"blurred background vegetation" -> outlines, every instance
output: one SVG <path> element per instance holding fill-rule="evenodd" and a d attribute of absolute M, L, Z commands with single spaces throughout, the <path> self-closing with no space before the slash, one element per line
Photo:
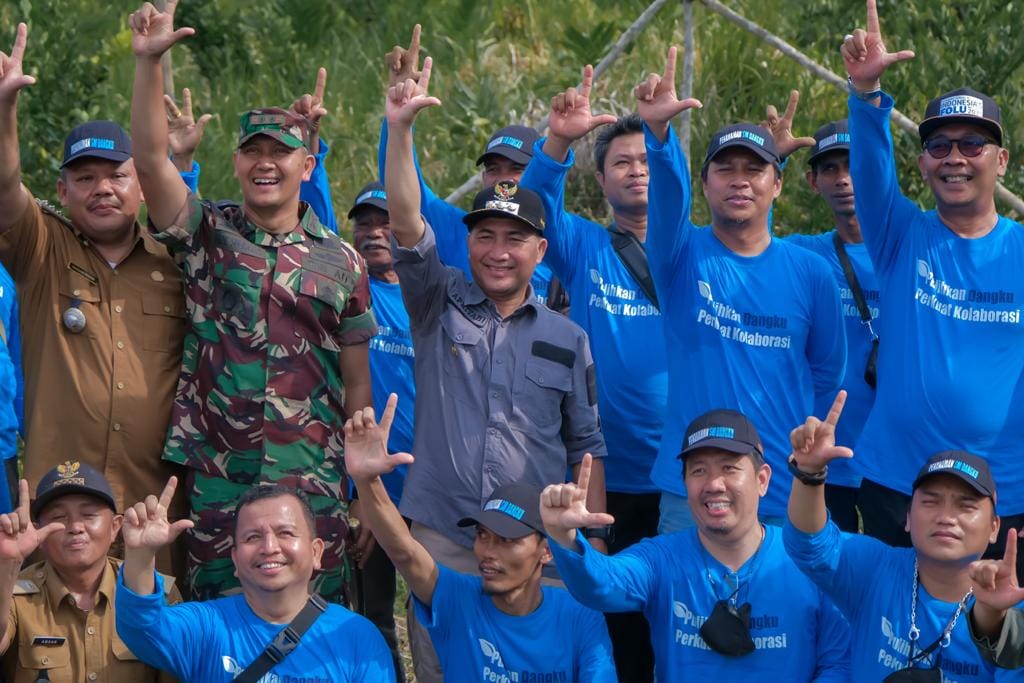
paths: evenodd
<path fill-rule="evenodd" d="M 376 150 L 383 107 L 384 55 L 395 43 L 406 45 L 413 23 L 423 23 L 423 49 L 435 59 L 432 89 L 445 105 L 421 116 L 416 141 L 426 177 L 437 193 L 445 196 L 476 171 L 473 163 L 492 131 L 510 123 L 533 123 L 545 116 L 551 95 L 577 82 L 582 64 L 596 63 L 648 4 L 647 0 L 341 0 L 181 0 L 177 25 L 195 27 L 198 33 L 173 52 L 175 85 L 192 88 L 198 113 L 215 113 L 197 157 L 203 168 L 201 188 L 207 197 L 237 196 L 230 160 L 238 114 L 252 106 L 285 105 L 312 88 L 319 65 L 329 70 L 323 135 L 332 145 L 327 162 L 337 214 L 344 215 L 359 188 L 376 175 Z M 134 65 L 126 19 L 139 2 L 127 0 L 5 0 L 0 5 L 0 49 L 9 50 L 17 21 L 30 24 L 25 69 L 39 80 L 20 98 L 20 131 L 26 184 L 40 196 L 52 198 L 64 134 L 74 125 L 92 118 L 112 118 L 127 126 Z M 966 84 L 994 95 L 1002 108 L 1012 163 L 1004 183 L 1016 194 L 1023 195 L 1024 42 L 1020 33 L 1021 0 L 878 0 L 882 24 L 890 49 L 914 49 L 918 58 L 892 69 L 885 83 L 903 112 L 918 121 L 930 97 Z M 791 87 L 803 93 L 794 132 L 808 135 L 822 123 L 845 115 L 845 96 L 772 48 L 695 2 L 693 7 L 696 47 L 694 93 L 706 106 L 693 117 L 693 155 L 700 161 L 711 131 L 735 120 L 761 120 L 767 103 L 783 108 Z M 726 5 L 776 34 L 833 71 L 844 74 L 838 48 L 843 35 L 864 22 L 864 4 L 858 0 L 725 0 Z M 669 0 L 652 23 L 594 87 L 595 111 L 621 114 L 633 110 L 632 87 L 650 71 L 661 71 L 667 45 L 683 41 L 682 0 Z M 805 152 L 787 165 L 784 194 L 774 213 L 777 232 L 816 231 L 830 228 L 830 217 L 803 182 Z M 595 182 L 589 144 L 584 142 L 568 196 L 571 209 L 602 221 L 608 213 Z M 896 132 L 903 190 L 926 205 L 930 200 L 915 167 L 919 145 L 914 135 Z M 694 203 L 694 221 L 708 222 L 704 201 Z"/>

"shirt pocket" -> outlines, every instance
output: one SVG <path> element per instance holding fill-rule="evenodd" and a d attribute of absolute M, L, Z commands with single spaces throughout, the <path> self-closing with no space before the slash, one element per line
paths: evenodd
<path fill-rule="evenodd" d="M 224 274 L 211 277 L 212 287 L 210 305 L 211 317 L 218 322 L 245 331 L 254 331 L 259 316 L 262 276 L 247 270 L 228 269 Z M 257 283 L 253 284 L 252 280 L 255 276 Z"/>
<path fill-rule="evenodd" d="M 487 382 L 486 367 L 481 365 L 485 352 L 481 350 L 484 335 L 484 331 L 460 314 L 457 309 L 450 307 L 441 314 L 442 337 L 439 341 L 443 344 L 441 364 L 443 369 L 442 390 L 445 396 L 450 396 L 463 403 L 473 406 L 476 411 L 486 411 L 487 404 L 484 394 Z"/>
<path fill-rule="evenodd" d="M 346 308 L 351 289 L 341 283 L 313 270 L 302 268 L 299 279 L 299 291 L 296 298 L 294 315 L 291 316 L 293 341 L 303 340 L 332 352 L 340 352 L 340 346 L 337 341 L 337 337 L 340 332 L 343 313 Z"/>
<path fill-rule="evenodd" d="M 18 654 L 19 666 L 23 669 L 31 671 L 47 671 L 49 679 L 55 683 L 63 681 L 71 682 L 70 649 L 67 641 L 58 646 L 40 645 L 32 645 L 32 638 L 26 638 L 20 645 Z"/>
<path fill-rule="evenodd" d="M 563 364 L 535 356 L 530 356 L 526 362 L 523 376 L 515 393 L 515 406 L 535 425 L 543 427 L 550 426 L 560 421 L 562 416 L 561 408 L 562 400 L 572 389 L 572 370 Z"/>
<path fill-rule="evenodd" d="M 176 354 L 180 355 L 185 327 L 185 304 L 180 296 L 171 298 L 154 293 L 142 295 L 143 329 L 143 348 L 148 351 Z"/>

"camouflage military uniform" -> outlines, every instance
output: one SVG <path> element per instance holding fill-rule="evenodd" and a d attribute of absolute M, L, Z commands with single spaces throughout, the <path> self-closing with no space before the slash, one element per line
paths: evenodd
<path fill-rule="evenodd" d="M 341 599 L 344 574 L 344 542 L 348 531 L 342 436 L 344 395 L 340 370 L 340 346 L 366 343 L 376 332 L 365 268 L 356 251 L 322 226 L 304 203 L 297 229 L 277 236 L 259 229 L 236 207 L 220 209 L 191 195 L 175 224 L 155 236 L 169 247 L 183 268 L 188 323 L 181 371 L 163 458 L 190 467 L 188 486 L 195 530 L 189 535 L 189 584 L 194 597 L 208 600 L 238 585 L 229 556 L 235 500 L 252 485 L 270 483 L 300 488 L 310 494 L 320 534 L 327 546 L 317 588 L 328 598 Z"/>

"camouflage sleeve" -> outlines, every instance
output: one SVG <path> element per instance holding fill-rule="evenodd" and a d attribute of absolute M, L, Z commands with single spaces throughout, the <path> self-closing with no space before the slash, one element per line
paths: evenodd
<path fill-rule="evenodd" d="M 157 230 L 151 221 L 147 221 L 147 227 L 156 239 L 164 244 L 174 252 L 189 251 L 193 249 L 193 243 L 202 225 L 211 221 L 213 208 L 207 203 L 202 202 L 196 194 L 190 192 L 184 205 L 171 225 L 162 231 Z"/>
<path fill-rule="evenodd" d="M 346 308 L 342 316 L 341 326 L 336 337 L 337 343 L 342 346 L 362 344 L 367 342 L 377 334 L 377 326 L 372 307 L 368 275 L 362 257 L 356 254 L 356 261 L 354 266 L 357 276 L 357 280 L 349 297 Z"/>

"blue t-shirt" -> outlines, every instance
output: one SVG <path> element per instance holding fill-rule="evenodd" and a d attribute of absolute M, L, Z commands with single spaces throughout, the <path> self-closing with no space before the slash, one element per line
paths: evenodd
<path fill-rule="evenodd" d="M 421 194 L 421 211 L 424 218 L 434 231 L 438 255 L 443 264 L 457 268 L 463 271 L 468 281 L 472 280 L 467 241 L 468 229 L 463 219 L 467 212 L 437 196 L 425 182 L 414 147 L 413 153 L 415 166 Z M 553 276 L 550 267 L 543 263 L 536 265 L 531 281 L 533 292 L 539 301 L 546 304 L 551 280 Z M 382 124 L 379 146 L 378 163 L 380 179 L 385 177 L 385 163 L 388 129 L 386 119 Z"/>
<path fill-rule="evenodd" d="M 430 606 L 425 605 L 414 597 L 414 607 L 418 618 L 428 631 L 447 681 L 468 682 L 472 681 L 505 682 L 551 681 L 589 683 L 614 683 L 617 679 L 606 625 L 602 615 L 579 604 L 562 588 L 542 587 L 542 604 L 529 615 L 515 616 L 504 613 L 495 606 L 490 596 L 483 592 L 481 577 L 457 573 L 438 564 L 439 575 Z"/>
<path fill-rule="evenodd" d="M 3 330 L 3 338 L 0 342 L 0 471 L 0 513 L 12 512 L 15 501 L 11 501 L 3 461 L 17 456 L 18 436 L 24 432 L 23 398 L 24 386 L 21 362 L 20 322 L 15 283 L 6 269 L 0 265 L 0 324 Z"/>
<path fill-rule="evenodd" d="M 887 312 L 878 329 L 881 339 L 877 398 L 855 450 L 864 477 L 909 495 L 914 476 L 930 455 L 946 449 L 964 449 L 989 460 L 999 491 L 1000 514 L 1024 513 L 1024 469 L 1021 465 L 1021 445 L 1024 441 L 1024 326 L 1020 323 L 1024 296 L 1024 231 L 1020 225 L 1002 216 L 988 235 L 975 239 L 962 239 L 945 226 L 935 211 L 923 211 L 902 194 L 896 177 L 889 121 L 893 99 L 883 94 L 880 108 L 849 98 L 850 172 L 856 190 L 855 203 L 864 239 L 875 268 L 881 292 L 881 308 Z"/>
<path fill-rule="evenodd" d="M 767 682 L 796 681 L 848 681 L 848 644 L 850 635 L 847 622 L 822 592 L 798 571 L 784 551 L 780 529 L 767 525 L 761 549 L 734 573 L 711 556 L 700 542 L 696 528 L 643 540 L 610 558 L 577 541 L 576 553 L 549 540 L 559 573 L 569 590 L 584 605 L 607 612 L 642 610 L 651 626 L 651 641 L 655 653 L 656 677 L 660 683 L 703 680 Z M 751 603 L 751 635 L 757 649 L 749 655 L 733 658 L 712 651 L 698 633 L 719 599 L 729 599 L 739 582 L 737 603 Z"/>
<path fill-rule="evenodd" d="M 269 623 L 255 615 L 242 594 L 203 602 L 190 602 L 169 606 L 165 603 L 162 578 L 156 574 L 155 592 L 150 595 L 138 595 L 126 587 L 119 571 L 115 596 L 117 633 L 133 653 L 146 664 L 169 672 L 185 683 L 228 683 L 254 661 L 282 629 L 283 625 Z M 294 651 L 261 680 L 281 683 L 393 683 L 395 677 L 391 654 L 381 634 L 369 620 L 331 603 L 304 635 Z"/>
<path fill-rule="evenodd" d="M 690 222 L 690 181 L 686 159 L 671 127 L 666 142 L 661 143 L 644 127 L 650 174 L 647 253 L 665 320 L 669 368 L 669 390 L 664 433 L 651 479 L 664 490 L 685 496 L 678 456 L 688 423 L 713 408 L 739 410 L 755 424 L 763 443 L 765 456 L 773 471 L 767 495 L 761 500 L 760 512 L 767 516 L 784 516 L 791 480 L 785 462 L 790 452 L 789 432 L 814 412 L 815 400 L 832 400 L 841 383 L 846 368 L 846 341 L 839 295 L 827 262 L 807 250 L 774 238 L 765 252 L 753 257 L 740 256 L 722 245 L 710 227 L 698 228 Z"/>
<path fill-rule="evenodd" d="M 840 293 L 848 346 L 847 365 L 843 387 L 848 394 L 844 409 L 836 430 L 836 443 L 853 448 L 857 442 L 875 400 L 875 390 L 863 378 L 872 347 L 872 336 L 867 325 L 863 321 L 835 249 L 834 230 L 816 235 L 793 234 L 785 238 L 789 242 L 811 250 L 824 258 L 829 264 Z M 865 244 L 843 244 L 856 275 L 866 303 L 873 319 L 878 320 L 880 294 L 872 265 Z M 858 467 L 858 458 L 850 460 L 836 459 L 829 464 L 828 483 L 854 487 L 859 486 L 861 479 Z M 815 415 L 823 419 L 831 407 L 833 398 L 826 396 L 815 407 Z M 872 322 L 877 332 L 878 322 Z"/>
<path fill-rule="evenodd" d="M 595 359 L 597 398 L 608 455 L 604 461 L 607 491 L 645 493 L 658 491 L 649 478 L 663 430 L 663 416 L 669 389 L 663 318 L 622 262 L 612 245 L 610 233 L 602 226 L 564 210 L 564 191 L 566 174 L 575 161 L 572 150 L 563 164 L 542 153 L 543 139 L 536 143 L 532 160 L 522 178 L 522 184 L 538 193 L 543 200 L 548 222 L 545 234 L 549 245 L 544 259 L 566 288 L 571 303 L 570 317 L 587 332 Z"/>
<path fill-rule="evenodd" d="M 403 302 L 399 284 L 386 282 L 371 276 L 369 281 L 374 310 L 378 325 L 378 334 L 369 342 L 369 364 L 371 373 L 374 408 L 378 416 L 382 414 L 390 393 L 396 393 L 399 399 L 388 443 L 388 452 L 413 452 L 415 390 L 414 369 L 414 352 L 410 332 L 409 318 Z M 392 472 L 381 477 L 391 500 L 397 505 L 401 497 L 407 466 L 401 465 Z"/>
<path fill-rule="evenodd" d="M 908 661 L 915 554 L 913 548 L 893 548 L 872 537 L 842 533 L 831 520 L 821 532 L 806 535 L 787 522 L 782 532 L 785 548 L 796 565 L 828 595 L 847 618 L 851 626 L 851 671 L 853 683 L 878 683 L 894 671 L 905 667 Z M 970 637 L 966 607 L 952 630 L 950 646 L 943 649 L 941 665 L 945 683 L 980 683 L 996 680 L 1012 680 L 1010 673 L 1005 679 L 995 675 L 993 665 L 986 663 Z M 930 645 L 940 636 L 958 605 L 933 598 L 923 586 L 919 586 L 916 611 L 916 625 L 920 630 L 918 651 Z M 934 652 L 925 664 L 932 667 L 935 657 Z"/>

